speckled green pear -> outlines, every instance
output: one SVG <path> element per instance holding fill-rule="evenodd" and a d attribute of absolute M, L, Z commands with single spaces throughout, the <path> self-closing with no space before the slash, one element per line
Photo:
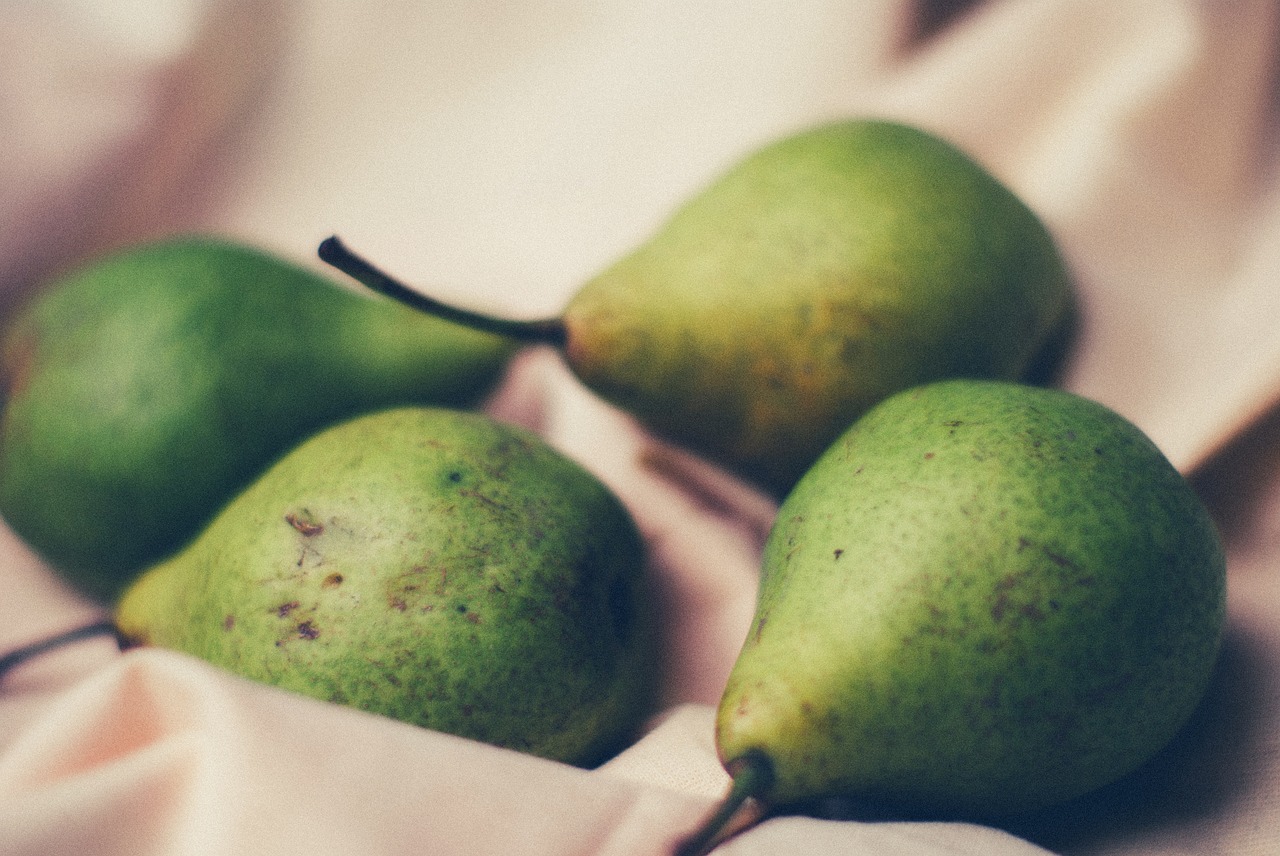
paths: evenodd
<path fill-rule="evenodd" d="M 782 496 L 835 438 L 871 405 L 897 390 L 947 376 L 1026 378 L 1048 346 L 1069 327 L 1073 303 L 1069 274 L 1051 236 L 1036 214 L 980 164 L 938 136 L 899 123 L 858 119 L 822 125 L 784 137 L 746 155 L 679 208 L 646 241 L 584 283 L 557 319 L 485 327 L 558 344 L 570 369 L 589 387 L 661 435 Z"/>
<path fill-rule="evenodd" d="M 651 708 L 655 655 L 653 615 L 642 542 L 626 509 L 598 479 L 530 433 L 472 412 L 411 407 L 362 416 L 319 433 L 290 452 L 228 505 L 187 549 L 148 571 L 126 591 L 115 614 L 119 631 L 134 642 L 184 651 L 251 679 L 446 732 L 572 763 L 590 763 L 627 737 Z"/>
<path fill-rule="evenodd" d="M 8 324 L 0 351 L 0 513 L 21 537 L 83 591 L 110 602 L 139 570 L 178 549 L 199 531 L 219 508 L 281 453 L 315 430 L 357 413 L 400 404 L 467 405 L 494 386 L 514 348 L 510 341 L 415 313 L 394 302 L 345 288 L 285 259 L 240 243 L 206 236 L 180 236 L 130 247 L 97 259 L 51 283 Z"/>
<path fill-rule="evenodd" d="M 1218 651 L 1225 613 L 1225 561 L 1214 526 L 1194 492 L 1151 441 L 1130 422 L 1095 402 L 1061 391 L 993 381 L 950 380 L 899 393 L 871 410 L 833 445 L 784 502 L 766 547 L 757 611 L 718 708 L 717 743 L 727 768 L 765 782 L 757 795 L 776 805 L 837 794 L 925 817 L 991 817 L 1067 800 L 1110 782 L 1148 760 L 1180 728 L 1204 693 Z"/>

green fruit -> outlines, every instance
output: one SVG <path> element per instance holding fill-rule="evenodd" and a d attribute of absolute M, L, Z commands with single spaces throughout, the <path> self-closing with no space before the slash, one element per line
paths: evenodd
<path fill-rule="evenodd" d="M 293 449 L 226 507 L 189 547 L 143 574 L 123 595 L 115 620 L 122 635 L 137 642 L 184 651 L 245 677 L 426 727 L 556 759 L 587 764 L 628 736 L 650 709 L 654 656 L 652 613 L 641 541 L 627 511 L 599 481 L 532 434 L 476 413 L 439 409 L 398 409 L 363 416 L 321 432 Z"/>
<path fill-rule="evenodd" d="M 1225 561 L 1213 523 L 1185 480 L 1137 428 L 1104 406 L 1066 392 L 997 381 L 951 380 L 900 393 L 870 411 L 832 446 L 784 502 L 766 546 L 757 611 L 718 708 L 716 741 L 727 770 L 745 776 L 755 794 L 774 806 L 837 794 L 926 817 L 993 817 L 1064 801 L 1106 784 L 1144 763 L 1179 730 L 1204 692 L 1220 644 L 1225 612 Z"/>
<path fill-rule="evenodd" d="M 591 388 L 664 436 L 783 496 L 829 444 L 868 407 L 891 393 L 930 380 L 954 376 L 1023 378 L 1069 322 L 1073 302 L 1067 272 L 1050 236 L 1031 210 L 974 161 L 941 139 L 898 123 L 858 120 L 825 125 L 778 141 L 750 155 L 683 206 L 650 240 L 585 284 L 559 318 L 521 324 L 450 309 L 376 276 L 332 242 L 322 247 L 322 257 L 376 288 L 461 322 L 560 345 L 570 368 Z"/>
<path fill-rule="evenodd" d="M 475 401 L 494 384 L 513 350 L 509 341 L 423 316 L 388 300 L 372 299 L 271 255 L 226 241 L 191 236 L 144 245 L 96 261 L 53 284 L 10 324 L 0 349 L 0 514 L 35 549 L 88 593 L 109 600 L 136 571 L 181 547 L 234 494 L 288 447 L 326 424 L 373 408 L 412 403 L 460 405 Z"/>

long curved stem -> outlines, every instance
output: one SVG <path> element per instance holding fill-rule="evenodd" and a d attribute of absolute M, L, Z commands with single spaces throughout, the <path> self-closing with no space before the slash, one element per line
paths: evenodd
<path fill-rule="evenodd" d="M 694 833 L 678 842 L 672 856 L 704 856 L 721 843 L 729 829 L 730 824 L 749 800 L 764 796 L 773 784 L 775 777 L 772 761 L 761 751 L 749 751 L 727 765 L 733 780 L 729 790 L 721 803 Z"/>
<path fill-rule="evenodd" d="M 530 320 L 505 319 L 449 305 L 421 293 L 398 281 L 349 249 L 338 237 L 332 236 L 322 241 L 318 249 L 320 259 L 351 277 L 371 290 L 392 298 L 414 309 L 479 331 L 492 333 L 519 341 L 563 346 L 566 336 L 565 328 L 561 318 Z"/>
<path fill-rule="evenodd" d="M 11 670 L 40 655 L 60 647 L 100 635 L 113 635 L 119 646 L 124 647 L 123 638 L 114 624 L 109 621 L 99 621 L 68 630 L 13 650 L 0 657 L 0 681 Z"/>

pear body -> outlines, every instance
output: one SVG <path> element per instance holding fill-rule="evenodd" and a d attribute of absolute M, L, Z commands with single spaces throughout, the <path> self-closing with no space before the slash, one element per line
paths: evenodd
<path fill-rule="evenodd" d="M 891 122 L 856 120 L 826 125 L 779 140 L 749 155 L 674 213 L 651 239 L 585 284 L 564 311 L 566 361 L 590 388 L 629 412 L 657 433 L 720 463 L 781 497 L 832 441 L 873 403 L 902 388 L 950 376 L 1023 378 L 1069 324 L 1073 299 L 1068 274 L 1051 237 L 1037 216 L 987 171 L 952 145 L 923 131 Z"/>
<path fill-rule="evenodd" d="M 717 741 L 726 764 L 755 752 L 769 758 L 777 780 L 767 799 L 783 803 L 830 795 L 850 796 L 915 816 L 989 818 L 1075 798 L 1131 771 L 1161 748 L 1183 724 L 1204 693 L 1218 650 L 1225 612 L 1225 562 L 1213 523 L 1187 483 L 1139 429 L 1105 407 L 1065 392 L 996 381 L 951 380 L 900 393 L 870 411 L 832 446 L 783 504 L 766 548 L 757 613 L 718 710 Z"/>
<path fill-rule="evenodd" d="M 650 709 L 653 622 L 641 541 L 625 508 L 597 479 L 531 434 L 472 412 L 410 407 L 365 415 L 325 430 L 293 449 L 229 504 L 188 548 L 144 573 L 124 594 L 115 613 L 120 632 L 136 642 L 184 651 L 250 679 L 438 730 L 569 762 L 588 762 L 629 732 Z"/>
<path fill-rule="evenodd" d="M 48 287 L 8 325 L 2 347 L 3 422 L 0 426 L 0 514 L 33 548 L 87 593 L 110 600 L 136 571 L 181 547 L 233 495 L 282 452 L 320 427 L 369 409 L 412 403 L 459 405 L 475 401 L 494 384 L 512 352 L 509 342 L 413 312 L 389 300 L 357 293 L 275 256 L 231 241 L 183 236 L 134 247 L 91 263 Z"/>

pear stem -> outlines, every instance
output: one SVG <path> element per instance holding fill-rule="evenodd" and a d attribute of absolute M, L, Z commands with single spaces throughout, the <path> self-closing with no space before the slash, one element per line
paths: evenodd
<path fill-rule="evenodd" d="M 99 621 L 55 634 L 49 637 L 16 649 L 0 657 L 0 681 L 15 668 L 38 656 L 60 647 L 100 635 L 113 635 L 119 647 L 124 648 L 125 642 L 117 627 L 111 621 Z"/>
<path fill-rule="evenodd" d="M 694 833 L 678 842 L 673 851 L 673 856 L 704 856 L 721 843 L 727 835 L 730 824 L 749 800 L 763 796 L 773 785 L 775 778 L 773 764 L 764 752 L 757 750 L 749 750 L 726 765 L 733 779 L 727 794 L 719 805 Z"/>
<path fill-rule="evenodd" d="M 561 318 L 530 320 L 505 319 L 447 304 L 419 292 L 392 277 L 352 251 L 336 235 L 323 240 L 317 250 L 321 260 L 346 274 L 373 291 L 394 299 L 414 309 L 475 330 L 494 334 L 524 342 L 563 346 L 566 339 L 565 326 Z"/>

